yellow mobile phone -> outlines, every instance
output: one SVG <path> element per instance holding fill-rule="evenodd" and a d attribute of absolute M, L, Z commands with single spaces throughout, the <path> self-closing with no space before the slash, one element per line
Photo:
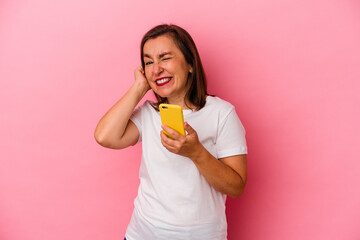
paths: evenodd
<path fill-rule="evenodd" d="M 173 129 L 182 135 L 185 136 L 184 122 L 183 114 L 181 106 L 177 105 L 169 104 L 160 104 L 159 107 L 160 115 L 162 124 L 166 125 L 171 128 Z M 171 137 L 165 130 L 164 132 L 167 136 Z"/>

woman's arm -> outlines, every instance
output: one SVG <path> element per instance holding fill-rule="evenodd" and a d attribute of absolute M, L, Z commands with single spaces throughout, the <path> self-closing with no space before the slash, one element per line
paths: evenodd
<path fill-rule="evenodd" d="M 171 152 L 187 157 L 191 159 L 208 182 L 217 190 L 231 197 L 239 197 L 242 193 L 246 184 L 247 176 L 246 166 L 247 164 L 247 155 L 238 155 L 217 159 L 209 153 L 199 141 L 196 131 L 187 123 L 185 123 L 185 129 L 189 135 L 183 136 L 172 129 L 162 124 L 162 128 L 171 135 L 174 139 L 168 137 L 162 132 L 160 133 L 163 146 Z"/>
<path fill-rule="evenodd" d="M 211 185 L 216 189 L 221 192 L 231 197 L 235 198 L 240 196 L 243 192 L 246 184 L 247 178 L 247 173 L 246 169 L 247 163 L 247 155 L 238 155 L 222 158 L 218 160 L 213 156 L 204 148 L 203 148 L 200 153 L 197 157 L 192 159 L 195 164 L 201 173 L 209 183 Z"/>
<path fill-rule="evenodd" d="M 122 98 L 102 117 L 97 126 L 94 133 L 96 141 L 101 145 L 108 148 L 121 149 L 133 145 L 137 142 L 139 137 L 139 133 L 137 128 L 133 122 L 129 120 L 136 106 L 150 88 L 148 83 L 145 77 L 141 65 L 135 71 L 135 82 Z"/>

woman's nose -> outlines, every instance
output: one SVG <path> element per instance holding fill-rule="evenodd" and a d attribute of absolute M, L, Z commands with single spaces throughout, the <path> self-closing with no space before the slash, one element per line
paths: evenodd
<path fill-rule="evenodd" d="M 153 68 L 153 73 L 156 75 L 160 75 L 158 74 L 162 73 L 163 69 L 161 65 L 157 63 L 154 63 Z"/>

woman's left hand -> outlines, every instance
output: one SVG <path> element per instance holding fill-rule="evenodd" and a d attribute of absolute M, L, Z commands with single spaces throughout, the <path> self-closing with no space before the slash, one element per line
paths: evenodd
<path fill-rule="evenodd" d="M 162 145 L 170 152 L 190 158 L 195 164 L 199 171 L 205 178 L 211 186 L 213 186 L 216 190 L 235 198 L 241 195 L 244 189 L 246 182 L 246 155 L 236 155 L 217 159 L 206 150 L 199 140 L 196 132 L 186 121 L 184 126 L 188 134 L 183 136 L 168 126 L 162 125 L 163 130 L 173 137 L 173 139 L 169 137 L 162 131 L 160 132 Z"/>
<path fill-rule="evenodd" d="M 169 151 L 173 153 L 187 157 L 192 159 L 199 155 L 202 149 L 202 145 L 199 141 L 197 133 L 186 121 L 184 127 L 188 134 L 184 136 L 179 133 L 166 125 L 162 125 L 163 130 L 165 130 L 168 134 L 172 136 L 173 139 L 165 135 L 163 131 L 160 132 L 161 142 L 164 147 Z"/>

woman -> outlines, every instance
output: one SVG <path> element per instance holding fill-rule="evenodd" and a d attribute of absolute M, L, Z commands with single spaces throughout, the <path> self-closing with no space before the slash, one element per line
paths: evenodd
<path fill-rule="evenodd" d="M 225 212 L 226 195 L 236 197 L 242 195 L 246 182 L 246 158 L 247 150 L 245 138 L 245 131 L 232 105 L 225 101 L 207 94 L 205 76 L 197 49 L 190 35 L 183 29 L 175 25 L 158 25 L 145 34 L 141 43 L 141 57 L 142 65 L 136 68 L 134 83 L 124 96 L 108 111 L 100 121 L 95 131 L 95 137 L 98 143 L 105 147 L 117 149 L 122 149 L 142 141 L 142 157 L 139 174 L 140 184 L 137 197 L 134 202 L 135 207 L 126 234 L 127 240 L 183 239 L 220 240 L 227 239 L 227 226 Z M 182 106 L 185 121 L 184 125 L 187 135 L 183 136 L 167 126 L 161 124 L 158 108 L 160 103 L 176 104 Z M 149 89 L 152 89 L 157 99 L 157 103 L 145 102 L 142 106 L 135 108 Z M 169 132 L 172 138 L 166 136 L 163 131 Z"/>

